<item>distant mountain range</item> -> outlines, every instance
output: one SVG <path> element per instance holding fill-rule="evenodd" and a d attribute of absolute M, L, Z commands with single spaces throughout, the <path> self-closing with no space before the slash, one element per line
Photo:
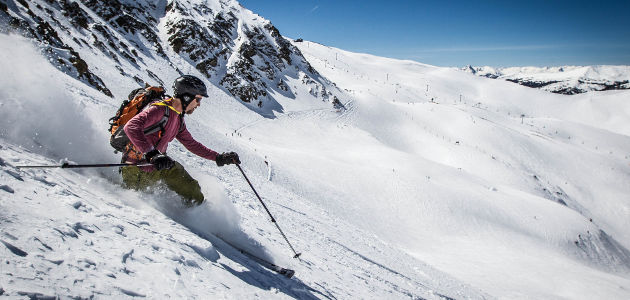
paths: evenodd
<path fill-rule="evenodd" d="M 573 66 L 551 67 L 521 67 L 495 68 L 487 66 L 480 67 L 468 66 L 461 69 L 464 71 L 479 76 L 510 81 L 518 84 L 551 92 L 561 94 L 571 95 L 594 91 L 630 89 L 630 66 Z"/>

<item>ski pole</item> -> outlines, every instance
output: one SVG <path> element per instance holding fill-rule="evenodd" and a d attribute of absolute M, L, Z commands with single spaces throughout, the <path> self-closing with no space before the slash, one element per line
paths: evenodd
<path fill-rule="evenodd" d="M 131 164 L 127 163 L 105 164 L 88 164 L 72 165 L 66 162 L 61 165 L 46 165 L 24 166 L 16 166 L 16 168 L 88 168 L 109 167 L 132 166 L 142 167 L 147 166 L 151 166 L 151 164 Z"/>
<path fill-rule="evenodd" d="M 301 253 L 297 253 L 289 241 L 284 233 L 279 226 L 276 220 L 272 215 L 267 207 L 261 198 L 248 178 L 242 169 L 239 164 L 235 163 L 236 167 L 237 166 L 241 173 L 244 177 L 255 194 L 260 202 L 263 206 L 268 214 L 271 218 L 271 222 L 273 222 L 293 252 L 295 254 L 293 258 L 300 258 L 298 257 L 302 254 Z"/>

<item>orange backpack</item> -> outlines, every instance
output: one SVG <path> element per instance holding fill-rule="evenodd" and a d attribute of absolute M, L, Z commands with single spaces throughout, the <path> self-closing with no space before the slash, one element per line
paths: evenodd
<path fill-rule="evenodd" d="M 144 88 L 139 88 L 132 91 L 128 96 L 128 100 L 124 100 L 114 117 L 110 118 L 110 126 L 109 130 L 111 134 L 110 141 L 111 146 L 117 151 L 124 152 L 129 142 L 130 142 L 123 129 L 125 124 L 136 115 L 142 111 L 148 104 L 157 100 L 161 100 L 165 95 L 164 88 L 157 86 L 147 86 Z M 167 116 L 161 120 L 161 121 L 145 130 L 145 134 L 150 134 L 161 130 L 167 120 Z"/>

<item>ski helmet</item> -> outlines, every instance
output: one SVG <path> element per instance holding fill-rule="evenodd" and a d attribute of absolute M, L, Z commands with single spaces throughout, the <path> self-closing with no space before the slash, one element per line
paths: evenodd
<path fill-rule="evenodd" d="M 206 86 L 201 79 L 191 75 L 183 75 L 175 80 L 173 84 L 173 88 L 174 96 L 178 98 L 182 98 L 185 96 L 189 96 L 189 98 L 193 98 L 197 95 L 201 95 L 205 97 L 208 97 Z"/>

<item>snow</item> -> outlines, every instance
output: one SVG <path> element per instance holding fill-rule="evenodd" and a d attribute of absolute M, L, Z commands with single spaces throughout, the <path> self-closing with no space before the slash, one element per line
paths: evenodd
<path fill-rule="evenodd" d="M 591 92 L 575 96 L 558 95 L 429 65 L 348 52 L 307 41 L 295 44 L 321 76 L 335 83 L 347 109 L 338 111 L 323 101 L 314 102 L 307 85 L 289 77 L 286 84 L 297 87 L 295 99 L 274 95 L 285 110 L 265 119 L 214 85 L 209 85 L 209 97 L 186 122 L 194 137 L 218 152 L 237 151 L 244 170 L 297 251 L 304 254 L 297 260 L 235 166 L 221 167 L 188 153 L 179 143 L 173 143 L 168 154 L 178 161 L 201 183 L 207 202 L 193 209 L 184 209 L 170 191 L 138 192 L 121 188 L 117 170 L 17 169 L 19 165 L 56 164 L 65 159 L 78 163 L 118 162 L 107 142 L 107 121 L 135 82 L 123 76 L 106 62 L 82 53 L 118 98 L 112 99 L 52 68 L 28 41 L 14 36 L 0 35 L 0 63 L 13 74 L 0 79 L 0 120 L 3 129 L 0 138 L 0 294 L 16 297 L 42 296 L 114 298 L 127 297 L 168 298 L 291 298 L 534 299 L 626 299 L 630 297 L 630 198 L 630 152 L 630 91 Z M 296 271 L 295 278 L 287 279 L 259 266 L 220 240 L 218 236 Z M 167 81 L 174 79 L 178 74 L 150 57 L 143 57 L 149 68 Z M 173 62 L 182 70 L 195 70 L 183 60 Z"/>
<path fill-rule="evenodd" d="M 630 66 L 617 66 L 599 65 L 597 66 L 572 66 L 550 67 L 522 67 L 494 68 L 485 66 L 476 68 L 476 71 L 483 76 L 492 74 L 509 77 L 526 77 L 538 79 L 542 81 L 561 80 L 565 80 L 568 78 L 576 79 L 582 77 L 586 77 L 593 80 L 597 80 L 622 81 L 630 79 Z"/>
<path fill-rule="evenodd" d="M 603 228 L 617 237 L 619 242 L 628 247 L 627 222 L 627 189 L 622 182 L 628 175 L 628 148 L 627 123 L 610 126 L 610 119 L 628 118 L 627 91 L 573 97 L 554 95 L 489 79 L 474 79 L 457 71 L 401 61 L 397 62 L 367 55 L 355 55 L 313 43 L 297 43 L 305 55 L 321 73 L 340 86 L 355 88 L 356 126 L 370 132 L 376 140 L 371 145 L 389 146 L 359 160 L 371 162 L 367 168 L 354 167 L 353 175 L 335 173 L 334 182 L 346 179 L 341 185 L 345 191 L 354 185 L 355 198 L 371 198 L 368 203 L 375 205 L 348 217 L 369 228 L 450 274 L 501 297 L 588 297 L 598 298 L 600 282 L 611 280 L 601 273 L 586 271 L 572 261 L 577 255 L 572 240 Z M 571 295 L 557 292 L 556 271 L 575 268 L 570 274 L 585 274 L 572 278 L 563 277 Z M 382 215 L 397 217 L 384 220 L 369 217 L 369 211 L 377 209 Z M 368 168 L 381 175 L 378 187 L 364 182 L 378 182 L 375 177 L 370 181 Z M 376 149 L 357 142 L 356 138 L 345 143 L 361 149 Z M 392 235 L 386 233 L 391 227 L 408 234 Z M 544 198 L 561 197 L 566 206 Z M 619 262 L 611 259 L 607 264 L 615 270 Z M 379 199 L 388 199 L 388 205 L 381 204 Z M 524 248 L 532 255 L 519 254 Z"/>
<path fill-rule="evenodd" d="M 617 83 L 616 89 L 626 89 L 630 88 L 630 66 L 598 65 L 596 66 L 572 66 L 550 67 L 519 67 L 495 68 L 487 66 L 479 67 L 474 67 L 470 66 L 463 68 L 464 71 L 481 76 L 528 83 L 537 85 L 543 90 L 554 92 L 561 92 L 565 93 L 570 89 L 574 94 L 577 90 L 582 91 L 599 91 L 609 89 Z"/>

